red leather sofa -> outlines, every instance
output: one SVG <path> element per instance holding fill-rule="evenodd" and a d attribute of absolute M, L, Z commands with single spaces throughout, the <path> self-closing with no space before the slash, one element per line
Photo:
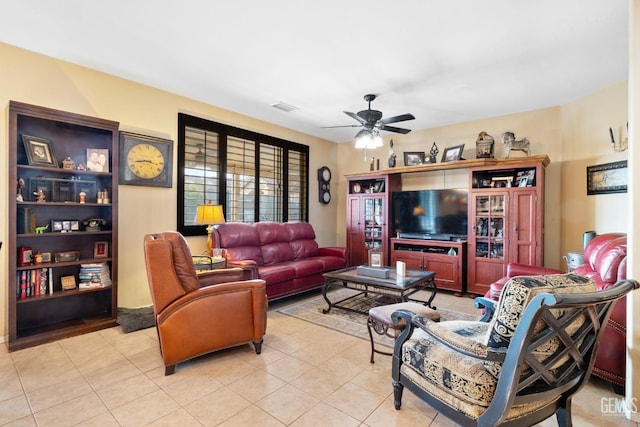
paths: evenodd
<path fill-rule="evenodd" d="M 587 245 L 583 254 L 586 263 L 574 269 L 573 273 L 588 277 L 593 278 L 599 290 L 608 288 L 618 281 L 626 278 L 627 248 L 626 233 L 609 233 L 596 236 Z M 622 393 L 625 385 L 626 359 L 626 296 L 615 304 L 607 326 L 602 336 L 602 340 L 598 350 L 592 374 L 612 383 L 616 392 Z M 560 274 L 566 272 L 547 268 L 517 264 L 509 264 L 507 270 L 507 276 L 491 284 L 490 289 L 484 296 L 497 301 L 503 287 L 510 277 L 525 275 Z"/>
<path fill-rule="evenodd" d="M 260 222 L 252 224 L 236 222 L 230 222 L 219 226 L 217 230 L 221 247 L 226 249 L 228 267 L 241 267 L 247 272 L 246 279 L 265 279 L 268 299 L 273 300 L 321 287 L 324 282 L 323 273 L 343 268 L 348 265 L 347 249 L 342 247 L 318 247 L 315 232 L 311 224 L 303 222 L 278 223 L 274 222 Z"/>

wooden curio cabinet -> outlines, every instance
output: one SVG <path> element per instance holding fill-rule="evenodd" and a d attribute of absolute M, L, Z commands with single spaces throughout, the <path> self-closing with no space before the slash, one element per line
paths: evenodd
<path fill-rule="evenodd" d="M 543 265 L 544 172 L 549 160 L 547 156 L 532 156 L 534 157 L 500 160 L 494 165 L 485 167 L 471 168 L 469 172 L 468 271 L 467 292 L 483 295 L 488 290 L 491 283 L 505 276 L 508 262 L 539 266 Z"/>
<path fill-rule="evenodd" d="M 8 346 L 11 351 L 116 325 L 117 307 L 117 274 L 118 130 L 119 124 L 115 122 L 11 101 L 9 105 L 9 187 L 12 193 L 9 199 L 8 290 L 9 333 Z M 90 164 L 88 158 L 93 152 L 100 163 Z"/>
<path fill-rule="evenodd" d="M 368 175 L 364 176 L 347 176 L 347 245 L 349 252 L 351 266 L 364 265 L 369 263 L 369 250 L 376 250 L 382 252 L 382 260 L 385 265 L 389 264 L 390 202 L 390 193 L 400 189 L 400 175 Z"/>

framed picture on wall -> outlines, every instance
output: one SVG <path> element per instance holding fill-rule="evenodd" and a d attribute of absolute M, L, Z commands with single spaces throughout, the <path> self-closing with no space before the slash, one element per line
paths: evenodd
<path fill-rule="evenodd" d="M 591 166 L 588 166 L 586 170 L 587 176 L 587 195 L 592 195 L 614 193 L 626 193 L 628 180 L 627 161 L 621 161 Z"/>

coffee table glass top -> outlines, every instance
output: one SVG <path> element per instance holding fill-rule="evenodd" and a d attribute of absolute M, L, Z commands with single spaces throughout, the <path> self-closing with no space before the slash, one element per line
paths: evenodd
<path fill-rule="evenodd" d="M 379 286 L 398 288 L 411 288 L 417 282 L 422 281 L 432 276 L 436 273 L 430 271 L 414 270 L 407 269 L 405 276 L 397 276 L 395 268 L 389 267 L 385 267 L 390 271 L 389 278 L 381 278 L 359 274 L 356 267 L 349 267 L 347 268 L 330 272 L 324 274 L 325 278 L 335 279 Z"/>

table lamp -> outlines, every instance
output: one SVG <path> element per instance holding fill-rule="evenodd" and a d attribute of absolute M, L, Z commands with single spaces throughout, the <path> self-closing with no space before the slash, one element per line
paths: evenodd
<path fill-rule="evenodd" d="M 216 226 L 226 223 L 225 222 L 224 214 L 222 205 L 213 205 L 210 200 L 205 205 L 198 205 L 195 220 L 195 224 L 202 225 L 207 225 L 208 240 L 207 243 L 207 251 L 209 256 L 213 256 L 212 249 L 220 247 L 216 232 L 215 243 L 213 240 L 213 231 Z"/>

